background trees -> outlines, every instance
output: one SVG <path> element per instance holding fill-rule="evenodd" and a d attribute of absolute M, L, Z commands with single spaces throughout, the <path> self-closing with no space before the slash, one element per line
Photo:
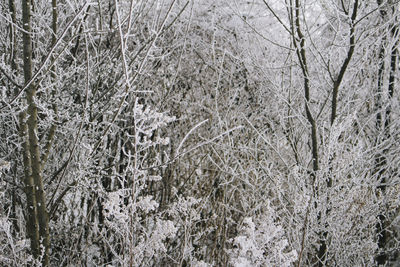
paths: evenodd
<path fill-rule="evenodd" d="M 1 123 L 1 229 L 2 265 L 22 265 L 30 262 L 44 265 L 201 266 L 269 266 L 356 265 L 395 264 L 398 252 L 398 128 L 397 121 L 398 7 L 395 1 L 244 1 L 101 1 L 96 2 L 64 1 L 8 2 L 1 3 L 1 81 L 2 90 Z"/>

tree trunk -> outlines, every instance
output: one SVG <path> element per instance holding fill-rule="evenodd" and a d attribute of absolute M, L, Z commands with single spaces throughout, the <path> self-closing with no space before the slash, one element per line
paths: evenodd
<path fill-rule="evenodd" d="M 35 189 L 33 178 L 31 174 L 31 165 L 29 149 L 29 144 L 27 138 L 27 126 L 25 122 L 26 118 L 26 113 L 24 110 L 20 115 L 20 134 L 23 139 L 23 155 L 24 173 L 25 177 L 24 179 L 26 199 L 27 212 L 26 221 L 26 225 L 27 235 L 30 240 L 31 254 L 37 259 L 39 255 L 39 225 L 37 219 L 37 207 Z"/>
<path fill-rule="evenodd" d="M 394 92 L 395 78 L 397 67 L 397 62 L 398 54 L 397 47 L 399 43 L 399 27 L 390 23 L 387 30 L 390 31 L 390 36 L 395 40 L 390 51 L 390 64 L 387 93 L 388 99 L 387 98 L 388 104 L 385 111 L 383 109 L 384 104 L 382 98 L 384 94 L 383 87 L 384 82 L 385 60 L 385 47 L 388 43 L 385 36 L 381 48 L 379 55 L 378 84 L 377 87 L 377 101 L 376 108 L 378 111 L 376 117 L 376 127 L 377 131 L 376 146 L 378 147 L 383 143 L 391 139 L 390 125 L 391 123 L 391 104 Z M 378 237 L 377 243 L 380 252 L 376 258 L 376 263 L 379 265 L 384 265 L 388 263 L 389 256 L 386 251 L 386 246 L 390 238 L 390 231 L 387 229 L 389 224 L 386 212 L 384 211 L 378 215 L 377 231 Z M 386 173 L 388 166 L 388 158 L 387 160 L 388 149 L 386 148 L 379 152 L 375 155 L 375 173 L 377 176 L 378 184 L 377 188 L 380 193 L 385 194 L 387 183 L 386 177 L 391 176 Z M 380 15 L 384 22 L 393 19 L 387 16 L 395 16 L 395 10 L 388 5 L 388 7 L 382 6 L 383 2 L 381 0 L 377 0 L 377 4 L 381 6 Z M 381 132 L 383 132 L 382 138 L 379 137 Z"/>
<path fill-rule="evenodd" d="M 383 114 L 382 105 L 379 94 L 383 94 L 382 85 L 382 76 L 384 67 L 383 60 L 384 49 L 382 48 L 380 56 L 381 61 L 378 78 L 379 79 L 378 86 L 378 108 L 380 109 L 377 116 L 376 126 L 379 134 L 383 130 L 383 140 L 377 139 L 377 146 L 382 143 L 385 142 L 391 138 L 390 128 L 391 120 L 391 102 L 393 97 L 396 67 L 398 54 L 397 50 L 398 40 L 398 27 L 394 25 L 391 31 L 392 37 L 397 38 L 391 49 L 388 94 L 388 104 L 385 111 L 384 121 L 382 130 L 382 120 Z M 377 229 L 378 233 L 378 246 L 382 253 L 380 253 L 376 259 L 378 265 L 386 265 L 388 258 L 388 254 L 384 251 L 389 238 L 390 232 L 387 228 L 389 224 L 386 214 L 378 214 L 378 221 Z M 375 161 L 375 172 L 377 175 L 378 185 L 378 189 L 381 193 L 385 193 L 387 185 L 386 172 L 388 161 L 386 157 L 388 153 L 388 149 L 384 149 L 382 152 L 378 152 Z"/>
<path fill-rule="evenodd" d="M 48 221 L 48 215 L 46 207 L 45 195 L 43 185 L 38 137 L 37 106 L 35 100 L 36 92 L 36 88 L 35 84 L 31 83 L 26 90 L 26 98 L 28 106 L 27 111 L 27 119 L 25 125 L 25 120 L 21 120 L 21 127 L 27 127 L 28 140 L 26 143 L 24 155 L 29 156 L 29 161 L 26 161 L 27 165 L 25 165 L 26 170 L 25 175 L 27 175 L 27 172 L 30 168 L 30 175 L 25 177 L 27 192 L 27 198 L 37 199 L 31 203 L 34 211 L 36 202 L 36 213 L 29 210 L 29 214 L 36 217 L 36 220 L 29 215 L 27 224 L 31 224 L 35 225 L 34 230 L 37 231 L 37 222 L 39 226 L 39 242 L 43 247 L 44 251 L 40 251 L 43 266 L 48 266 L 49 260 L 49 247 L 50 243 Z M 31 2 L 28 0 L 22 0 L 22 4 L 23 38 L 23 65 L 25 84 L 28 84 L 32 78 L 32 51 L 31 28 L 31 24 L 30 20 L 31 14 Z M 34 243 L 34 256 L 37 256 L 36 247 L 36 238 L 32 235 L 37 233 L 33 233 L 29 236 Z M 31 209 L 30 205 L 27 210 Z"/>

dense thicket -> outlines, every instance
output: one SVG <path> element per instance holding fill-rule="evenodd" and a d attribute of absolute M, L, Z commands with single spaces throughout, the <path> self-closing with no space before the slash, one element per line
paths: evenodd
<path fill-rule="evenodd" d="M 195 1 L 167 0 L 29 1 L 5 0 L 0 3 L 0 85 L 2 90 L 0 112 L 0 265 L 9 266 L 374 266 L 399 264 L 399 99 L 398 86 L 399 7 L 397 1 L 325 0 Z"/>

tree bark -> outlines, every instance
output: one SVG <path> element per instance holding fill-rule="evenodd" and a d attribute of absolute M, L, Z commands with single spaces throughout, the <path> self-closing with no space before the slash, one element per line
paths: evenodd
<path fill-rule="evenodd" d="M 16 45 L 16 35 L 15 31 L 16 19 L 16 10 L 14 0 L 9 0 L 9 9 L 11 16 L 12 23 L 10 23 L 9 33 L 10 37 L 11 47 L 10 52 L 11 50 L 10 60 L 11 68 L 14 72 L 17 69 L 16 62 L 15 62 L 17 46 Z"/>
<path fill-rule="evenodd" d="M 381 49 L 379 56 L 380 63 L 378 73 L 378 92 L 377 107 L 378 111 L 376 121 L 377 135 L 383 130 L 383 140 L 377 138 L 376 143 L 377 146 L 391 138 L 390 128 L 391 120 L 391 104 L 394 92 L 395 78 L 397 67 L 398 50 L 397 52 L 399 30 L 398 26 L 394 26 L 390 29 L 392 38 L 396 40 L 391 48 L 390 60 L 389 81 L 387 92 L 389 102 L 386 108 L 383 124 L 382 123 L 383 115 L 381 94 L 383 94 L 383 75 L 385 66 L 384 63 L 384 53 L 385 55 L 384 43 Z M 385 248 L 390 236 L 390 232 L 387 228 L 389 224 L 387 217 L 384 213 L 378 215 L 377 231 L 378 235 L 378 247 L 381 252 L 376 259 L 378 265 L 384 265 L 387 263 L 389 255 L 385 252 Z M 375 172 L 377 176 L 378 184 L 378 191 L 385 193 L 387 185 L 386 172 L 388 159 L 387 158 L 388 150 L 386 147 L 382 152 L 378 152 L 375 159 Z"/>
<path fill-rule="evenodd" d="M 24 179 L 29 182 L 26 186 L 28 186 L 27 191 L 27 197 L 33 198 L 32 193 L 36 199 L 36 214 L 30 211 L 30 215 L 36 215 L 36 220 L 30 217 L 27 223 L 29 224 L 39 225 L 39 245 L 43 247 L 43 251 L 39 251 L 42 258 L 42 266 L 48 266 L 49 262 L 49 249 L 50 243 L 48 221 L 48 215 L 46 207 L 45 195 L 41 171 L 41 166 L 39 145 L 38 136 L 38 121 L 37 106 L 35 101 L 36 93 L 36 87 L 33 82 L 26 90 L 26 98 L 28 106 L 26 116 L 27 114 L 26 126 L 24 119 L 21 126 L 27 128 L 28 139 L 26 142 L 25 155 L 29 155 L 29 162 L 26 162 L 25 168 L 30 169 L 30 175 Z M 22 0 L 22 17 L 24 33 L 23 34 L 23 65 L 25 84 L 29 83 L 32 78 L 32 51 L 31 28 L 31 2 L 28 0 Z M 30 235 L 31 241 L 36 242 L 34 235 Z M 35 210 L 35 200 L 32 203 L 32 209 Z M 36 243 L 33 246 L 35 246 L 34 256 L 37 256 L 36 247 Z M 31 183 L 33 180 L 33 188 Z M 29 205 L 28 210 L 31 208 Z"/>
<path fill-rule="evenodd" d="M 339 89 L 340 86 L 344 77 L 344 75 L 347 69 L 353 55 L 355 47 L 355 23 L 357 15 L 358 7 L 358 0 L 356 0 L 354 3 L 351 17 L 350 34 L 349 44 L 349 48 L 346 59 L 344 61 L 339 72 L 338 76 L 334 82 L 332 101 L 331 110 L 331 125 L 333 125 L 337 115 L 337 101 Z"/>
<path fill-rule="evenodd" d="M 25 186 L 24 190 L 26 195 L 26 210 L 27 208 L 26 225 L 27 235 L 30 241 L 31 252 L 35 259 L 39 257 L 40 244 L 39 246 L 39 225 L 37 219 L 37 209 L 36 196 L 34 182 L 33 178 L 31 174 L 31 165 L 29 149 L 29 144 L 27 138 L 27 126 L 25 122 L 26 118 L 26 113 L 24 110 L 20 115 L 20 134 L 23 139 L 23 152 L 24 176 L 25 174 L 24 182 Z"/>

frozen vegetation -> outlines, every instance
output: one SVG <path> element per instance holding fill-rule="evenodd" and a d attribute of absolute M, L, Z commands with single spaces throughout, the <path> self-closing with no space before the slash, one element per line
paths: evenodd
<path fill-rule="evenodd" d="M 237 267 L 272 266 L 399 266 L 400 188 L 399 26 L 400 8 L 396 0 L 37 0 L 0 0 L 0 266 L 228 266 Z"/>

